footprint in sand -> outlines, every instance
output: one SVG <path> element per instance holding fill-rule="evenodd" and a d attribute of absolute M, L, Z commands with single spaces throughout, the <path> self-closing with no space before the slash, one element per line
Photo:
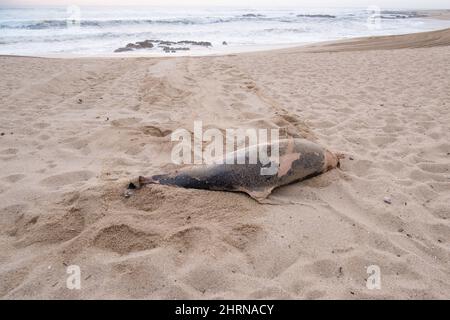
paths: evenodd
<path fill-rule="evenodd" d="M 178 230 L 167 238 L 167 243 L 176 248 L 177 248 L 179 253 L 185 253 L 188 251 L 193 250 L 199 245 L 197 244 L 203 242 L 208 243 L 212 243 L 211 238 L 213 233 L 210 229 L 203 227 L 195 226 L 191 226 Z"/>
<path fill-rule="evenodd" d="M 264 232 L 261 226 L 254 224 L 241 224 L 243 225 L 238 225 L 232 228 L 232 229 L 225 239 L 225 242 L 234 247 L 240 250 L 245 250 L 250 244 L 255 242 L 257 238 Z"/>
<path fill-rule="evenodd" d="M 45 141 L 51 138 L 49 137 L 51 136 L 44 134 L 42 136 L 41 134 L 38 138 Z"/>
<path fill-rule="evenodd" d="M 422 163 L 417 165 L 423 170 L 431 173 L 444 174 L 446 174 L 450 172 L 450 164 L 444 163 Z"/>
<path fill-rule="evenodd" d="M 146 135 L 150 135 L 156 137 L 164 137 L 172 133 L 172 131 L 170 130 L 162 130 L 159 128 L 155 126 L 145 126 L 141 128 L 141 131 Z"/>
<path fill-rule="evenodd" d="M 15 268 L 3 270 L 0 273 L 0 277 L 2 284 L 0 287 L 0 295 L 2 297 L 13 290 L 21 285 L 25 280 L 29 273 L 28 268 L 24 267 L 20 268 Z"/>
<path fill-rule="evenodd" d="M 3 230 L 7 230 L 8 228 L 12 228 L 20 217 L 25 213 L 29 205 L 25 204 L 13 204 L 15 205 L 11 205 L 1 208 L 0 209 L 0 226 L 1 226 Z"/>
<path fill-rule="evenodd" d="M 94 176 L 93 172 L 85 170 L 81 171 L 75 171 L 63 173 L 51 176 L 44 179 L 39 182 L 43 185 L 50 187 L 52 186 L 57 187 L 73 184 L 77 182 L 83 182 L 88 180 Z"/>
<path fill-rule="evenodd" d="M 125 118 L 114 120 L 110 123 L 115 127 L 125 127 L 132 126 L 142 121 L 142 119 L 141 118 L 137 118 L 131 117 L 133 118 Z"/>
<path fill-rule="evenodd" d="M 51 125 L 48 123 L 37 123 L 33 125 L 33 127 L 39 129 L 43 129 L 48 127 Z"/>
<path fill-rule="evenodd" d="M 7 148 L 9 149 L 5 149 L 1 151 L 0 150 L 0 154 L 5 155 L 14 155 L 18 153 L 18 149 L 12 148 Z"/>
<path fill-rule="evenodd" d="M 72 239 L 80 234 L 84 229 L 86 225 L 85 221 L 85 217 L 82 212 L 75 210 L 70 210 L 63 214 L 56 214 L 32 216 L 31 218 L 26 217 L 16 222 L 16 230 L 15 234 L 18 238 L 16 245 L 23 247 L 38 243 L 48 244 L 55 243 L 55 244 L 64 242 Z"/>
<path fill-rule="evenodd" d="M 11 174 L 13 175 L 9 175 L 2 178 L 4 180 L 11 183 L 15 183 L 25 178 L 25 175 L 23 174 Z"/>
<path fill-rule="evenodd" d="M 326 296 L 326 292 L 322 290 L 312 290 L 308 292 L 307 293 L 305 297 L 305 298 L 309 300 L 315 300 L 320 299 Z"/>
<path fill-rule="evenodd" d="M 158 247 L 161 241 L 161 237 L 158 233 L 146 231 L 138 230 L 126 224 L 113 224 L 115 225 L 108 226 L 100 230 L 97 234 L 94 240 L 94 246 L 104 249 L 113 251 L 122 255 L 138 251 L 142 251 L 152 249 Z"/>
<path fill-rule="evenodd" d="M 448 204 L 450 201 L 450 196 L 444 195 L 446 196 L 439 196 L 430 201 L 427 201 L 423 206 L 427 209 L 431 211 L 429 212 L 438 219 L 446 220 L 450 220 L 450 206 L 449 208 Z"/>

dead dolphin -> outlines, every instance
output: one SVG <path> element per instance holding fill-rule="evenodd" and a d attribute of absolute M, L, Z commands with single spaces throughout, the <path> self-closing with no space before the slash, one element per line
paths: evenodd
<path fill-rule="evenodd" d="M 262 145 L 249 146 L 244 152 L 236 151 L 225 155 L 224 160 L 219 163 L 189 166 L 168 174 L 156 175 L 149 177 L 139 177 L 139 186 L 150 184 L 170 185 L 187 188 L 241 192 L 246 193 L 261 203 L 275 188 L 308 178 L 325 172 L 339 166 L 339 156 L 327 150 L 315 143 L 304 139 L 292 139 L 277 140 L 279 155 L 276 162 L 263 164 L 259 159 L 253 164 L 249 164 L 249 154 Z M 262 174 L 263 170 L 272 164 L 276 166 L 275 172 L 271 174 Z M 273 147 L 273 143 L 265 146 L 270 154 Z M 234 164 L 227 164 L 232 163 L 225 160 L 230 158 L 235 159 Z M 245 161 L 238 162 L 238 159 L 245 156 Z"/>

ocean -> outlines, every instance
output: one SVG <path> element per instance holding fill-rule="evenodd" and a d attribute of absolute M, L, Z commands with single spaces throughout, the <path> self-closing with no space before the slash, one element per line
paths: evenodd
<path fill-rule="evenodd" d="M 344 9 L 322 8 L 285 8 L 281 9 L 225 8 L 172 8 L 150 7 L 70 7 L 52 8 L 0 8 L 0 54 L 31 55 L 73 54 L 78 55 L 120 55 L 124 53 L 113 53 L 119 48 L 126 48 L 127 44 L 151 39 L 153 44 L 142 48 L 130 46 L 123 51 L 128 55 L 197 55 L 249 51 L 270 48 L 277 48 L 317 42 L 364 36 L 400 34 L 433 30 L 450 27 L 450 21 L 428 19 L 410 10 L 380 10 L 376 8 L 348 8 Z"/>

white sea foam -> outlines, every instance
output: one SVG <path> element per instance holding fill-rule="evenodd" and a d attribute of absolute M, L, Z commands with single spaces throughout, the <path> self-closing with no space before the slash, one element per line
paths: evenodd
<path fill-rule="evenodd" d="M 150 39 L 170 41 L 190 40 L 211 42 L 213 47 L 192 46 L 189 51 L 183 51 L 182 54 L 203 54 L 246 51 L 259 48 L 284 47 L 299 44 L 362 36 L 410 33 L 450 27 L 450 22 L 446 21 L 426 19 L 416 15 L 409 10 L 382 12 L 379 28 L 371 28 L 367 22 L 370 12 L 364 9 L 307 9 L 297 8 L 275 9 L 227 8 L 121 8 L 81 8 L 79 27 L 68 27 L 69 14 L 66 8 L 0 8 L 0 54 L 34 55 L 61 54 L 79 54 L 83 55 L 112 54 L 114 50 L 129 43 Z M 137 50 L 132 54 L 165 54 L 162 50 L 156 46 L 154 48 Z"/>

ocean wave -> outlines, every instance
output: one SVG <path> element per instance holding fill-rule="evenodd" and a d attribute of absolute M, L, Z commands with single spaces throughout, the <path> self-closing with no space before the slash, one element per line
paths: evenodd
<path fill-rule="evenodd" d="M 326 15 L 302 15 L 292 16 L 294 15 L 269 17 L 261 14 L 245 14 L 241 15 L 228 17 L 198 17 L 182 18 L 160 19 L 120 19 L 102 20 L 98 19 L 88 20 L 79 20 L 80 27 L 108 27 L 132 25 L 162 25 L 166 24 L 171 25 L 199 25 L 225 23 L 236 22 L 249 21 L 253 22 L 258 21 L 262 22 L 266 21 L 290 23 L 293 22 L 301 22 L 303 18 L 310 18 L 314 17 L 321 18 L 330 18 L 336 16 Z M 0 29 L 26 29 L 30 30 L 53 29 L 60 29 L 65 28 L 69 25 L 78 22 L 65 19 L 56 19 L 54 20 L 40 20 L 6 21 L 0 22 Z"/>
<path fill-rule="evenodd" d="M 306 28 L 268 28 L 260 31 L 260 32 L 265 33 L 280 33 L 278 34 L 287 33 L 304 33 L 308 31 L 304 29 Z"/>
<path fill-rule="evenodd" d="M 116 19 L 114 20 L 80 20 L 79 25 L 82 27 L 104 27 L 113 26 L 132 25 L 155 24 L 200 24 L 202 21 L 195 21 L 188 19 L 162 20 L 146 20 L 142 19 L 138 20 L 132 19 Z M 5 29 L 27 29 L 31 30 L 50 29 L 59 29 L 64 28 L 71 24 L 77 24 L 79 22 L 74 20 L 65 19 L 61 20 L 48 20 L 38 21 L 8 22 L 0 24 L 0 28 Z"/>
<path fill-rule="evenodd" d="M 259 12 L 245 11 L 220 14 L 211 13 L 203 15 L 189 15 L 185 16 L 178 14 L 165 18 L 157 17 L 151 15 L 143 16 L 137 19 L 130 15 L 130 18 L 114 16 L 110 18 L 98 16 L 94 18 L 82 17 L 79 23 L 80 26 L 86 28 L 93 28 L 141 25 L 202 25 L 226 23 L 239 22 L 264 22 L 301 23 L 315 20 L 320 22 L 330 20 L 340 21 L 345 20 L 366 19 L 370 13 L 365 10 L 360 10 L 355 12 L 343 12 L 337 13 L 325 12 L 278 12 Z M 0 29 L 25 29 L 30 30 L 53 29 L 62 29 L 71 24 L 70 20 L 65 18 L 62 11 L 57 18 L 46 18 L 48 15 L 38 19 L 29 18 L 24 19 L 17 15 L 18 19 L 11 20 L 5 19 L 0 19 Z M 383 10 L 379 14 L 382 19 L 401 19 L 422 17 L 424 16 L 414 11 L 398 10 Z M 8 15 L 13 18 L 16 15 Z"/>
<path fill-rule="evenodd" d="M 399 11 L 387 10 L 383 10 L 385 11 L 381 11 L 381 13 L 380 17 L 383 19 L 401 19 L 416 18 L 425 17 L 427 16 L 414 11 Z"/>
<path fill-rule="evenodd" d="M 118 33 L 110 32 L 103 32 L 88 34 L 55 35 L 54 34 L 46 36 L 24 36 L 4 37 L 0 42 L 0 44 L 5 45 L 17 44 L 26 43 L 62 43 L 67 42 L 92 40 L 93 41 L 99 41 L 108 39 L 112 39 L 138 37 L 150 37 L 154 35 L 150 32 L 144 31 L 142 32 L 132 32 L 128 33 L 122 32 Z"/>

